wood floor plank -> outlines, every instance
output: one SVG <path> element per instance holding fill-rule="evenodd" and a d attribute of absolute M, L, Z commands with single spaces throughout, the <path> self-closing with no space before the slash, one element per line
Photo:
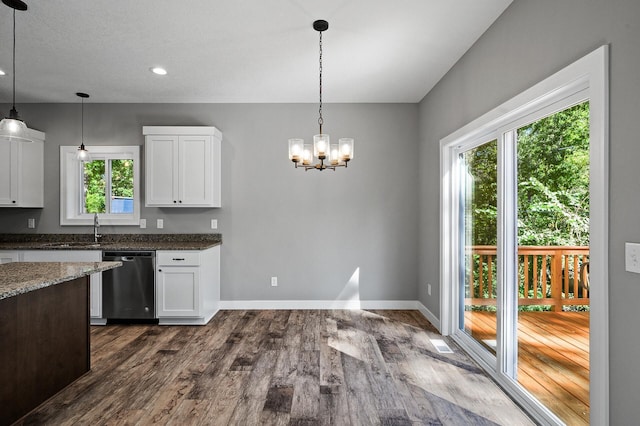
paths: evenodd
<path fill-rule="evenodd" d="M 323 313 L 323 326 L 320 339 L 320 368 L 319 372 L 320 376 L 319 381 L 321 386 L 340 386 L 344 384 L 344 373 L 342 367 L 342 362 L 339 350 L 335 348 L 332 344 L 338 337 L 337 321 L 329 315 L 331 313 Z"/>
<path fill-rule="evenodd" d="M 310 421 L 319 422 L 320 392 L 320 377 L 319 373 L 320 365 L 320 358 L 319 351 L 312 350 L 300 351 L 300 353 L 296 376 L 294 382 L 294 391 L 290 414 L 292 422 Z"/>
<path fill-rule="evenodd" d="M 438 354 L 429 338 L 442 338 L 417 311 L 376 311 L 320 310 L 245 311 L 220 311 L 208 325 L 196 327 L 137 325 L 112 325 L 92 328 L 93 370 L 21 420 L 18 424 L 92 425 L 121 424 L 212 425 L 356 425 L 487 424 L 522 425 L 533 424 L 455 344 L 453 354 Z"/>
<path fill-rule="evenodd" d="M 345 374 L 346 388 L 350 422 L 354 425 L 372 425 L 380 423 L 378 412 L 373 394 L 370 390 L 371 387 L 365 370 L 366 366 L 364 362 L 347 354 L 343 354 L 342 357 Z"/>
<path fill-rule="evenodd" d="M 276 361 L 276 355 L 275 351 L 264 351 L 256 361 L 247 379 L 248 386 L 244 387 L 234 410 L 228 424 L 260 424 L 261 415 L 265 405 L 269 388 L 270 380 L 270 373 L 274 368 Z"/>

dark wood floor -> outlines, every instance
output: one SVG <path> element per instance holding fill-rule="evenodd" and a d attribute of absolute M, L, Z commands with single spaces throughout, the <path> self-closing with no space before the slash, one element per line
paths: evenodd
<path fill-rule="evenodd" d="M 23 419 L 19 424 L 91 424 L 318 425 L 526 425 L 533 424 L 512 401 L 464 354 L 450 341 L 454 354 L 439 354 L 429 339 L 442 338 L 417 311 L 293 311 L 220 311 L 207 326 L 175 326 L 123 325 L 92 328 L 92 371 Z"/>

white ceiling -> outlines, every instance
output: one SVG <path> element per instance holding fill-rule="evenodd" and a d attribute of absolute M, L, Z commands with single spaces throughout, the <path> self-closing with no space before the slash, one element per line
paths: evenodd
<path fill-rule="evenodd" d="M 510 4 L 512 0 L 241 0 L 25 0 L 30 9 L 16 12 L 17 49 L 16 70 L 16 104 L 40 102 L 78 102 L 75 92 L 83 91 L 92 95 L 88 102 L 125 103 L 169 102 L 206 103 L 318 102 L 318 34 L 311 26 L 315 19 L 326 19 L 330 27 L 323 35 L 323 100 L 327 102 L 418 102 Z M 0 102 L 11 102 L 11 68 L 12 10 L 0 3 L 0 69 L 8 74 L 0 77 Z M 148 68 L 157 65 L 165 67 L 170 74 L 163 77 L 152 74 Z"/>

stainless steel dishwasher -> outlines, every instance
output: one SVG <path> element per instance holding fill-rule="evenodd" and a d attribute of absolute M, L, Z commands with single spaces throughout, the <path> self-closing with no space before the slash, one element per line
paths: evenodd
<path fill-rule="evenodd" d="M 102 272 L 102 313 L 104 318 L 120 320 L 147 320 L 155 318 L 155 251 L 103 251 L 102 261 L 121 261 L 124 266 Z"/>

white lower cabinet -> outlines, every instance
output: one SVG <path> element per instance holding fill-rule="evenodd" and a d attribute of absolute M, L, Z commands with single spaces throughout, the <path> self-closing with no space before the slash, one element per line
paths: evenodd
<path fill-rule="evenodd" d="M 199 267 L 183 267 L 161 266 L 157 273 L 157 280 L 158 302 L 157 313 L 158 317 L 199 317 L 201 312 L 201 301 L 199 293 Z"/>
<path fill-rule="evenodd" d="M 15 253 L 19 254 L 17 261 L 30 262 L 100 262 L 102 258 L 102 252 L 98 250 L 26 250 Z M 102 273 L 90 274 L 90 315 L 92 324 L 106 324 L 106 320 L 102 319 Z"/>
<path fill-rule="evenodd" d="M 161 325 L 206 325 L 219 309 L 220 293 L 220 245 L 204 250 L 174 251 L 156 251 L 156 315 Z M 0 251 L 0 263 L 18 262 L 98 262 L 102 260 L 102 250 L 16 250 L 14 251 Z M 90 308 L 91 324 L 103 326 L 107 322 L 102 316 L 102 273 L 90 274 Z"/>
<path fill-rule="evenodd" d="M 220 270 L 220 247 L 218 246 L 205 250 L 183 251 L 156 251 L 156 314 L 161 325 L 176 325 L 185 324 L 202 325 L 207 323 L 217 313 L 219 302 Z"/>

